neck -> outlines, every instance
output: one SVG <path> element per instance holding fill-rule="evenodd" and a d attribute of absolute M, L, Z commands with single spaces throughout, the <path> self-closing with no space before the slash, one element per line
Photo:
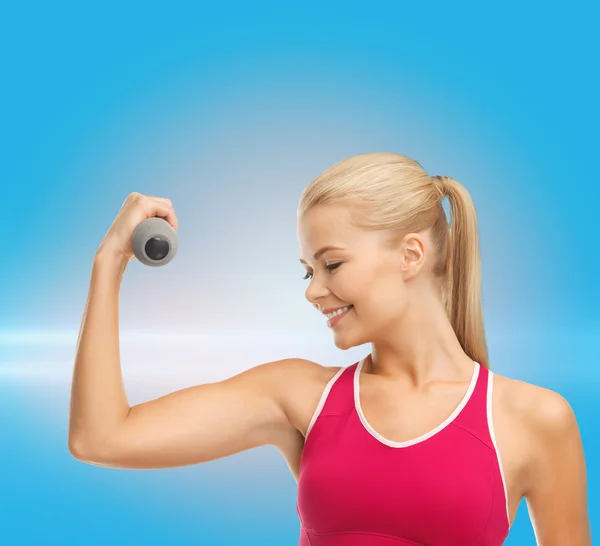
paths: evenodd
<path fill-rule="evenodd" d="M 382 338 L 372 342 L 371 354 L 366 357 L 363 367 L 365 373 L 379 375 L 407 385 L 411 388 L 419 389 L 435 382 L 469 381 L 472 376 L 474 363 L 472 359 L 465 353 L 457 338 L 441 301 L 436 299 L 428 302 L 420 296 L 418 305 L 411 306 L 404 315 L 402 321 L 390 327 Z"/>

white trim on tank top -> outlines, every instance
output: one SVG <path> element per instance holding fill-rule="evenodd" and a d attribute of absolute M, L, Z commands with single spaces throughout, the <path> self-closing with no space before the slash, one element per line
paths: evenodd
<path fill-rule="evenodd" d="M 314 412 L 306 432 L 305 437 L 305 442 L 309 434 L 318 417 L 322 411 L 329 393 L 338 377 L 342 374 L 346 367 L 342 367 L 336 373 L 328 382 L 323 391 L 318 404 Z"/>
<path fill-rule="evenodd" d="M 390 440 L 380 434 L 369 424 L 364 415 L 360 403 L 360 394 L 359 390 L 360 384 L 359 379 L 361 370 L 364 364 L 365 356 L 356 367 L 354 375 L 354 398 L 355 408 L 364 427 L 369 433 L 382 443 L 391 447 L 400 448 L 411 446 L 426 440 L 439 432 L 450 424 L 459 414 L 466 405 L 474 391 L 479 374 L 480 366 L 477 362 L 473 361 L 473 373 L 467 390 L 459 404 L 449 416 L 441 423 L 431 430 L 415 438 L 400 442 Z"/>
<path fill-rule="evenodd" d="M 511 525 L 510 518 L 508 500 L 507 485 L 502 467 L 500 453 L 497 446 L 493 421 L 492 408 L 493 383 L 494 375 L 492 371 L 488 369 L 488 379 L 486 405 L 487 421 L 490 435 L 496 454 L 499 469 L 503 485 L 505 500 L 507 523 L 510 529 Z"/>

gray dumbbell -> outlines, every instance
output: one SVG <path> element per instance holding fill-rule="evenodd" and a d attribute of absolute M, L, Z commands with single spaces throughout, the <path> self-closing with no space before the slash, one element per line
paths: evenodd
<path fill-rule="evenodd" d="M 133 251 L 137 259 L 145 265 L 154 266 L 162 266 L 168 263 L 175 257 L 178 247 L 178 238 L 175 230 L 164 218 L 158 217 L 153 217 L 145 220 L 138 224 L 135 229 L 132 236 L 132 245 Z"/>

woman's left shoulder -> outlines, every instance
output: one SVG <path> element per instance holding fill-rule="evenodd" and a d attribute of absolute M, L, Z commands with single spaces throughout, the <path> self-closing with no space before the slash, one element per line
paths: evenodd
<path fill-rule="evenodd" d="M 587 487 L 586 466 L 582 438 L 573 408 L 563 395 L 553 390 L 527 382 L 498 376 L 498 382 L 504 400 L 512 410 L 511 429 L 504 428 L 506 441 L 504 445 L 514 445 L 515 435 L 521 442 L 517 450 L 519 459 L 519 495 L 527 498 L 527 508 L 539 542 L 546 544 L 545 540 L 558 544 L 591 544 L 590 528 L 587 504 Z M 503 452 L 512 455 L 508 448 Z"/>
<path fill-rule="evenodd" d="M 564 396 L 553 390 L 528 382 L 500 375 L 494 372 L 494 389 L 498 389 L 503 407 L 510 411 L 536 438 L 551 440 L 571 428 L 576 427 L 576 422 L 574 412 L 570 404 Z"/>

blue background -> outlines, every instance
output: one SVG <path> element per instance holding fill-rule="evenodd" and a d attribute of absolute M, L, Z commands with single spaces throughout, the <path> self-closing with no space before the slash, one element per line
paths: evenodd
<path fill-rule="evenodd" d="M 180 222 L 178 258 L 163 268 L 149 268 L 132 261 L 124 277 L 120 300 L 121 358 L 128 395 L 132 405 L 190 385 L 225 378 L 264 361 L 295 356 L 314 359 L 328 366 L 350 365 L 369 352 L 368 345 L 343 352 L 334 347 L 328 330 L 305 299 L 296 233 L 296 209 L 303 187 L 324 169 L 347 156 L 370 151 L 393 151 L 417 159 L 429 173 L 453 176 L 470 190 L 477 206 L 481 238 L 484 308 L 492 368 L 496 373 L 557 390 L 572 404 L 579 422 L 587 460 L 591 529 L 600 524 L 598 413 L 600 315 L 597 153 L 597 14 L 589 4 L 384 3 L 228 3 L 56 2 L 5 2 L 0 5 L 1 102 L 0 163 L 4 234 L 0 325 L 1 543 L 14 545 L 123 544 L 297 544 L 296 484 L 279 452 L 270 445 L 198 466 L 150 471 L 119 470 L 86 465 L 72 458 L 67 449 L 68 403 L 75 344 L 86 298 L 92 257 L 126 196 L 133 191 L 172 199 Z M 527 509 L 523 500 L 506 545 L 536 544 Z"/>

